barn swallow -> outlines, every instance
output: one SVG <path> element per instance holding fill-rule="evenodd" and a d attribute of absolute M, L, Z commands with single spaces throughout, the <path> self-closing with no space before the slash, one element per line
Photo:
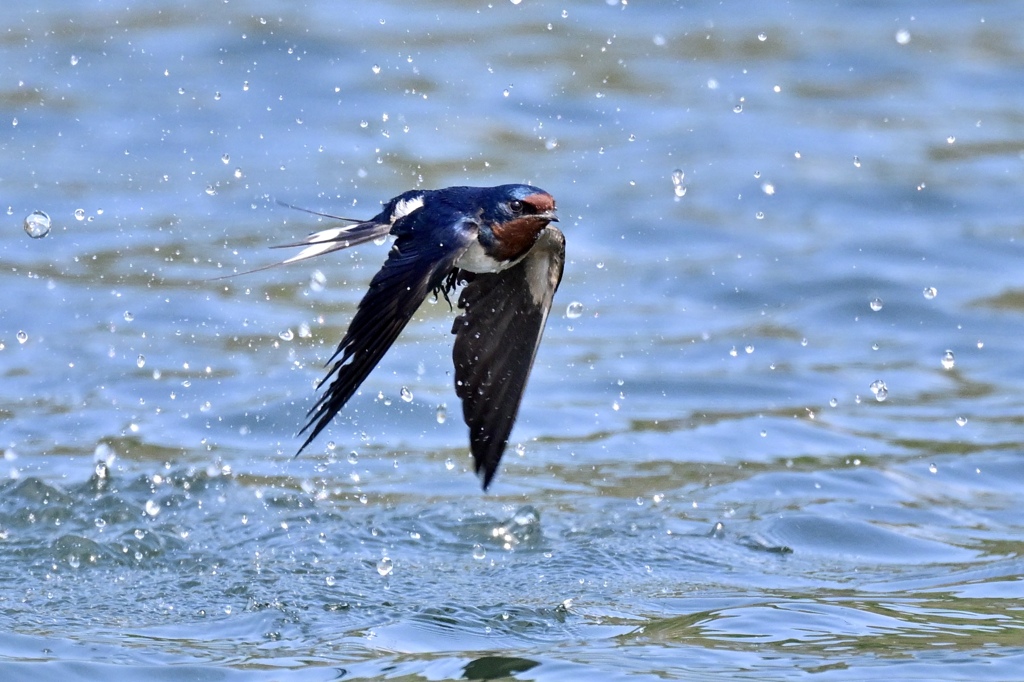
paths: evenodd
<path fill-rule="evenodd" d="M 548 192 L 529 185 L 512 184 L 493 187 L 451 187 L 440 190 L 410 190 L 388 201 L 379 214 L 366 221 L 338 218 L 350 224 L 313 233 L 302 241 L 282 247 L 302 247 L 298 253 L 282 263 L 292 263 L 392 235 L 396 238 L 382 268 L 373 278 L 341 342 L 326 364 L 331 366 L 320 385 L 331 382 L 307 414 L 308 420 L 298 434 L 309 433 L 297 453 L 301 453 L 331 421 L 374 369 L 429 294 L 446 298 L 460 284 L 465 284 L 457 303 L 461 313 L 453 324 L 456 393 L 462 402 L 464 419 L 470 431 L 470 447 L 484 490 L 490 485 L 512 430 L 555 292 L 561 280 L 565 256 L 565 236 L 550 223 L 557 222 L 555 200 Z"/>

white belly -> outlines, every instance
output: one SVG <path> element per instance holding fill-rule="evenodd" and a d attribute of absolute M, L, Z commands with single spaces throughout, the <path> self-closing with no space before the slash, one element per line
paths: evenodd
<path fill-rule="evenodd" d="M 483 248 L 478 242 L 474 240 L 467 250 L 455 263 L 457 267 L 475 273 L 492 273 L 499 272 L 515 264 L 510 261 L 502 262 L 495 259 L 486 254 Z"/>

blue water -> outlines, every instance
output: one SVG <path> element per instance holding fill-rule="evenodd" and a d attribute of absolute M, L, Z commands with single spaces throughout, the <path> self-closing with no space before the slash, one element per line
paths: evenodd
<path fill-rule="evenodd" d="M 8 12 L 0 32 L 0 548 L 0 680 L 707 679 L 1019 679 L 1024 668 L 1024 438 L 1022 222 L 1024 11 L 1014 2 L 912 4 L 547 2 L 216 2 L 42 2 Z M 531 182 L 556 196 L 568 250 L 566 271 L 507 454 L 488 494 L 478 487 L 452 382 L 449 306 L 428 303 L 309 455 L 293 458 L 317 380 L 387 249 L 370 245 L 292 267 L 217 279 L 276 261 L 268 248 L 332 224 L 275 202 L 360 218 L 408 188 Z M 22 223 L 36 209 L 53 219 L 47 237 L 30 239 Z"/>

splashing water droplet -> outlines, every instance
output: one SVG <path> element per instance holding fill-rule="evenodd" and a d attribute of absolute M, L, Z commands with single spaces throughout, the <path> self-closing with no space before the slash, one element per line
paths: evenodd
<path fill-rule="evenodd" d="M 829 405 L 834 408 L 838 406 L 838 400 L 834 397 L 829 400 Z"/>
<path fill-rule="evenodd" d="M 355 451 L 351 451 L 347 456 L 348 463 L 354 465 L 358 463 L 358 453 Z"/>
<path fill-rule="evenodd" d="M 16 337 L 19 343 L 19 344 L 23 344 L 27 342 L 28 338 L 28 334 L 24 330 L 20 330 L 16 333 Z"/>
<path fill-rule="evenodd" d="M 928 468 L 930 473 L 935 474 L 937 473 L 938 469 L 936 465 L 937 464 L 931 463 Z"/>
<path fill-rule="evenodd" d="M 899 29 L 895 35 L 896 42 L 901 45 L 907 45 L 911 40 L 911 35 L 909 31 L 905 29 Z"/>
<path fill-rule="evenodd" d="M 934 299 L 937 295 L 937 289 L 934 287 L 925 287 L 923 290 L 923 295 L 926 299 L 930 300 Z"/>
<path fill-rule="evenodd" d="M 454 469 L 455 465 L 452 459 L 451 458 L 447 458 L 444 463 L 445 467 L 448 471 L 450 471 Z"/>
<path fill-rule="evenodd" d="M 876 380 L 870 384 L 869 388 L 874 395 L 877 401 L 881 402 L 886 400 L 888 393 L 887 387 L 884 381 L 880 380 Z"/>
<path fill-rule="evenodd" d="M 879 298 L 874 298 L 869 303 L 871 310 L 877 312 L 882 310 L 883 306 L 883 301 Z"/>
<path fill-rule="evenodd" d="M 758 40 L 762 42 L 766 41 L 767 39 L 767 34 L 763 32 L 762 32 L 758 34 Z"/>
<path fill-rule="evenodd" d="M 961 427 L 965 426 L 968 422 L 967 418 L 960 416 L 962 417 L 957 417 L 955 421 L 957 425 Z"/>
<path fill-rule="evenodd" d="M 414 396 L 411 390 L 404 386 L 400 390 L 400 396 L 403 401 L 408 403 L 412 401 Z"/>
<path fill-rule="evenodd" d="M 584 306 L 581 302 L 573 301 L 566 307 L 566 317 L 570 319 L 576 319 L 582 316 L 584 310 Z"/>
<path fill-rule="evenodd" d="M 474 544 L 472 551 L 472 555 L 475 560 L 483 560 L 486 556 L 486 552 L 483 547 L 479 544 Z"/>
<path fill-rule="evenodd" d="M 677 199 L 685 196 L 687 189 L 685 182 L 685 173 L 680 169 L 675 169 L 671 175 L 671 179 L 675 196 Z"/>
<path fill-rule="evenodd" d="M 955 365 L 955 358 L 954 354 L 952 350 L 946 350 L 941 360 L 942 367 L 947 370 L 953 369 Z"/>
<path fill-rule="evenodd" d="M 442 404 L 437 407 L 436 413 L 436 417 L 437 423 L 441 424 L 445 423 L 447 417 L 446 404 Z"/>
<path fill-rule="evenodd" d="M 79 208 L 74 211 L 74 216 L 77 221 L 83 221 L 85 218 L 85 209 Z"/>
<path fill-rule="evenodd" d="M 381 577 L 385 577 L 393 573 L 393 561 L 388 557 L 383 557 L 377 564 L 377 571 Z"/>
<path fill-rule="evenodd" d="M 283 331 L 278 334 L 280 339 L 286 341 L 292 341 L 294 337 L 294 333 L 291 329 L 287 329 Z"/>
<path fill-rule="evenodd" d="M 860 168 L 861 166 L 861 161 L 858 156 L 854 156 L 853 159 L 853 164 L 856 168 Z"/>
<path fill-rule="evenodd" d="M 145 503 L 145 513 L 152 517 L 156 517 L 160 513 L 160 509 L 159 505 L 155 501 L 151 499 Z"/>
<path fill-rule="evenodd" d="M 51 226 L 51 220 L 48 214 L 40 210 L 36 210 L 29 214 L 24 221 L 24 228 L 26 233 L 32 238 L 37 239 L 44 237 L 50 232 Z"/>
<path fill-rule="evenodd" d="M 136 362 L 137 367 L 141 369 L 142 368 L 144 367 L 146 363 L 146 359 L 144 355 L 140 354 L 137 359 Z"/>

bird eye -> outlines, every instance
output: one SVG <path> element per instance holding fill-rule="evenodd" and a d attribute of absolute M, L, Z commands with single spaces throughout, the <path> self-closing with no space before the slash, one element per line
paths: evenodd
<path fill-rule="evenodd" d="M 509 207 L 513 213 L 519 214 L 523 211 L 524 205 L 522 201 L 517 200 L 513 200 L 509 203 Z"/>

